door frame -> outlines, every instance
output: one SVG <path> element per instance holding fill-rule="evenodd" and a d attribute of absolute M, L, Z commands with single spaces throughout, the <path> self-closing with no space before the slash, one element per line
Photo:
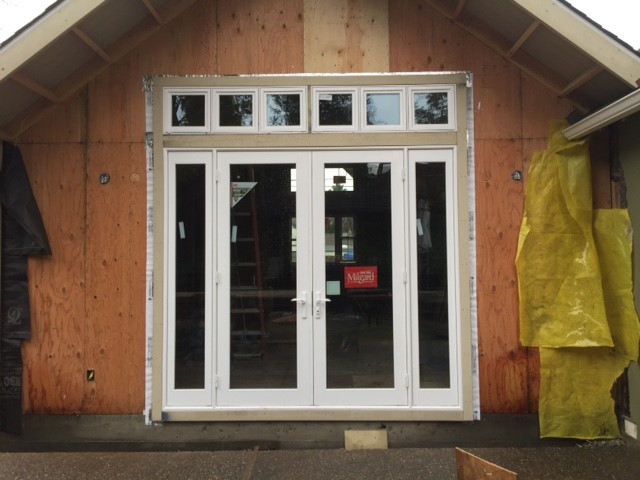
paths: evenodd
<path fill-rule="evenodd" d="M 148 179 L 149 259 L 147 281 L 147 380 L 145 413 L 148 421 L 196 421 L 297 420 L 306 421 L 329 420 L 396 421 L 421 420 L 471 420 L 479 417 L 478 371 L 476 325 L 475 275 L 474 174 L 472 76 L 467 72 L 433 73 L 408 73 L 381 75 L 315 75 L 224 77 L 155 77 L 147 106 L 149 120 L 153 114 L 153 123 L 149 122 L 147 131 L 153 134 L 154 141 L 147 144 L 149 172 Z M 167 283 L 167 240 L 166 157 L 168 151 L 200 151 L 235 150 L 241 145 L 245 149 L 326 149 L 393 148 L 412 149 L 455 148 L 457 198 L 455 208 L 458 215 L 458 243 L 456 247 L 459 259 L 456 281 L 459 294 L 460 402 L 455 405 L 417 406 L 410 399 L 407 406 L 359 408 L 350 407 L 274 408 L 195 406 L 171 406 L 166 403 Z M 195 134 L 165 132 L 163 128 L 163 113 L 166 101 L 164 91 L 168 88 L 194 89 L 304 86 L 308 88 L 342 86 L 347 88 L 372 87 L 394 85 L 411 87 L 454 85 L 451 98 L 455 99 L 454 122 L 451 129 L 444 130 L 381 132 L 344 132 L 318 133 L 311 131 L 283 134 L 224 134 L 214 132 Z M 210 382 L 215 387 L 215 377 Z"/>

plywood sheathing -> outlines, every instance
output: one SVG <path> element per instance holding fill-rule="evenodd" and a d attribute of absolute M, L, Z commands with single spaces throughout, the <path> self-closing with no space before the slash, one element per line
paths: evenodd
<path fill-rule="evenodd" d="M 142 78 L 148 75 L 190 75 L 373 71 L 471 71 L 474 75 L 474 98 L 477 197 L 478 305 L 481 402 L 483 412 L 535 412 L 539 377 L 537 351 L 519 347 L 516 276 L 513 261 L 522 209 L 523 183 L 511 180 L 512 170 L 526 171 L 532 152 L 545 148 L 549 118 L 564 118 L 572 107 L 420 0 L 396 0 L 392 2 L 330 1 L 339 10 L 328 12 L 327 2 L 305 0 L 243 1 L 201 0 L 93 80 L 84 93 L 62 102 L 48 117 L 24 134 L 20 145 L 54 249 L 53 258 L 30 260 L 30 274 L 35 280 L 33 300 L 36 322 L 34 340 L 25 346 L 25 410 L 29 413 L 140 413 L 144 405 L 145 294 L 144 283 L 146 185 L 144 143 L 145 108 Z M 113 181 L 104 188 L 97 181 L 97 174 L 109 172 Z M 322 12 L 338 19 L 330 26 L 318 22 Z M 85 382 L 86 369 L 96 369 L 96 382 Z M 318 42 L 309 42 L 310 31 L 318 36 Z"/>
<path fill-rule="evenodd" d="M 477 269 L 480 386 L 481 406 L 483 413 L 509 413 L 537 411 L 539 372 L 537 350 L 522 348 L 519 343 L 517 286 L 514 260 L 523 205 L 524 182 L 516 182 L 510 177 L 514 170 L 526 172 L 531 152 L 545 148 L 549 119 L 563 118 L 572 110 L 569 103 L 559 99 L 549 90 L 505 60 L 461 28 L 450 22 L 421 0 L 399 0 L 390 8 L 390 71 L 423 71 L 468 70 L 474 74 L 474 91 L 476 191 Z"/>
<path fill-rule="evenodd" d="M 317 73 L 387 72 L 389 68 L 389 42 L 388 13 L 389 9 L 387 0 L 304 0 L 304 72 Z"/>
<path fill-rule="evenodd" d="M 222 75 L 249 74 L 300 73 L 303 68 L 303 9 L 302 0 L 271 0 L 267 2 L 258 0 L 240 0 L 233 2 L 218 2 L 219 7 L 217 27 L 218 61 L 218 72 Z"/>

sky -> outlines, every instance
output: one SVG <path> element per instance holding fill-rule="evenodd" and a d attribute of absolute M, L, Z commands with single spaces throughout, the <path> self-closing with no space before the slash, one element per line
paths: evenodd
<path fill-rule="evenodd" d="M 636 50 L 640 49 L 640 29 L 637 24 L 640 17 L 640 1 L 636 0 L 568 0 L 574 7 L 580 10 L 608 30 L 632 46 Z M 50 0 L 0 0 L 0 42 L 9 37 L 24 25 L 44 11 L 47 6 L 54 2 Z"/>

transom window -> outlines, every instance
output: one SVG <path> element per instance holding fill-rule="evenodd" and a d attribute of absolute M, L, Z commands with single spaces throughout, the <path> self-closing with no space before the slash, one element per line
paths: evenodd
<path fill-rule="evenodd" d="M 240 133 L 296 133 L 321 132 L 430 131 L 455 130 L 455 85 L 425 85 L 421 86 L 330 87 L 262 88 L 257 87 L 204 89 L 200 88 L 167 88 L 164 93 L 165 99 L 164 132 L 175 134 Z M 306 105 L 309 91 L 311 100 L 310 109 Z"/>

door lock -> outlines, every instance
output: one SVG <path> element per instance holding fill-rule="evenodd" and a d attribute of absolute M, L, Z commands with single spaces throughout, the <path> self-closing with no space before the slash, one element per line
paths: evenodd
<path fill-rule="evenodd" d="M 331 300 L 327 298 L 322 298 L 321 292 L 317 291 L 319 292 L 315 292 L 315 318 L 320 320 L 321 316 L 321 306 L 326 303 L 331 302 Z"/>

